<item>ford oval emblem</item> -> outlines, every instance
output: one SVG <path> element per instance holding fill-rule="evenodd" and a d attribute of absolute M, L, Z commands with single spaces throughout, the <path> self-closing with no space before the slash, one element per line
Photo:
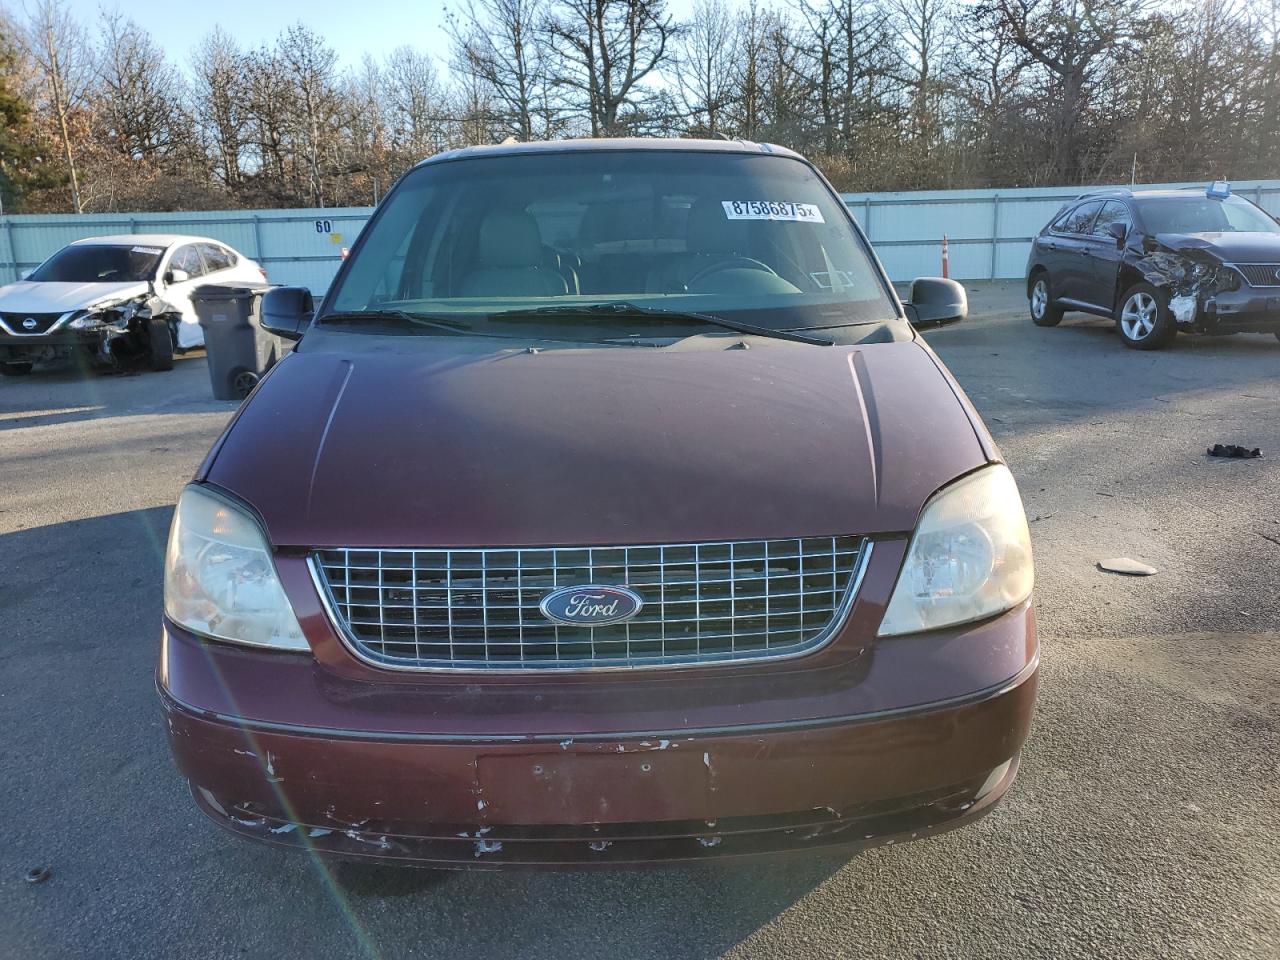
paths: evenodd
<path fill-rule="evenodd" d="M 540 610 L 547 619 L 559 624 L 571 626 L 596 627 L 624 622 L 637 615 L 643 606 L 643 597 L 626 587 L 593 585 L 562 587 L 546 595 L 540 603 Z"/>
<path fill-rule="evenodd" d="M 31 317 L 27 317 L 22 323 L 23 328 L 29 330 L 35 329 L 38 325 L 37 319 Z"/>

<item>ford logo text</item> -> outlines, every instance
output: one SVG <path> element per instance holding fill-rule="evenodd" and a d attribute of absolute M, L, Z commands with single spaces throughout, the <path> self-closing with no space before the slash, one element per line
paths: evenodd
<path fill-rule="evenodd" d="M 590 585 L 563 587 L 545 595 L 540 604 L 541 613 L 550 621 L 564 625 L 593 627 L 621 623 L 635 616 L 643 608 L 643 597 L 626 587 Z"/>

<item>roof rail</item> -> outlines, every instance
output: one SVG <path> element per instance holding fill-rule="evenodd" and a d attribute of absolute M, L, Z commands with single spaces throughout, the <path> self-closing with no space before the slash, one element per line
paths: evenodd
<path fill-rule="evenodd" d="M 1077 200 L 1089 197 L 1133 197 L 1133 191 L 1129 188 L 1100 188 L 1102 189 L 1091 190 L 1081 194 L 1076 197 Z"/>

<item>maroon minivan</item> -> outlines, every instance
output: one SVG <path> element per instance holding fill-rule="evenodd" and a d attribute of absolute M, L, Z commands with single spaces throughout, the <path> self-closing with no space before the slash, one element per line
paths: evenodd
<path fill-rule="evenodd" d="M 937 834 L 988 812 L 1012 784 L 1032 716 L 1038 665 L 1029 534 L 1015 482 L 973 407 L 912 325 L 960 319 L 967 304 L 953 281 L 920 279 L 902 304 L 843 202 L 811 164 L 785 148 L 753 143 L 619 140 L 476 147 L 436 156 L 407 173 L 380 206 L 317 308 L 304 288 L 274 288 L 262 300 L 262 326 L 300 342 L 244 403 L 179 500 L 166 555 L 164 632 L 157 680 L 176 760 L 201 810 L 238 835 L 344 856 L 441 865 L 611 865 L 862 847 Z"/>

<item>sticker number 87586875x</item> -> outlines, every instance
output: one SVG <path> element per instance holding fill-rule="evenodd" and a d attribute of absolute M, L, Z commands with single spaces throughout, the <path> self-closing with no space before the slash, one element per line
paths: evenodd
<path fill-rule="evenodd" d="M 721 201 L 727 218 L 733 220 L 768 220 L 825 223 L 820 209 L 814 204 L 790 202 L 746 200 L 742 201 Z"/>

